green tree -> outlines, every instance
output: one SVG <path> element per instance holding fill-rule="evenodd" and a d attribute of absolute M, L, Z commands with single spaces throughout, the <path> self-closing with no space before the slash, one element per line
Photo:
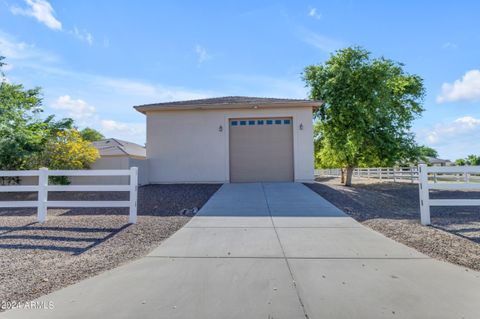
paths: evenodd
<path fill-rule="evenodd" d="M 40 106 L 41 102 L 38 88 L 26 90 L 20 85 L 12 85 L 3 81 L 0 85 L 0 169 L 6 170 L 15 169 L 23 169 L 28 161 L 28 157 L 34 152 L 40 150 L 44 136 L 44 131 L 45 123 L 37 119 L 36 115 L 41 112 Z"/>
<path fill-rule="evenodd" d="M 318 121 L 315 121 L 313 127 L 314 142 L 315 168 L 328 168 L 321 164 L 321 158 L 319 158 L 318 154 L 320 154 L 321 148 L 322 138 L 320 126 L 322 124 Z"/>
<path fill-rule="evenodd" d="M 480 156 L 472 154 L 463 159 L 459 159 L 455 160 L 455 164 L 458 166 L 463 166 L 467 165 L 472 166 L 476 166 L 480 165 Z"/>
<path fill-rule="evenodd" d="M 63 119 L 59 121 L 55 121 L 53 116 L 49 116 L 44 119 L 40 118 L 40 115 L 43 111 L 41 105 L 42 101 L 40 88 L 26 89 L 21 84 L 11 84 L 6 81 L 3 72 L 1 72 L 2 78 L 0 85 L 0 170 L 19 170 L 31 168 L 31 159 L 33 155 L 41 151 L 49 137 L 55 132 L 70 128 L 74 125 L 72 119 Z M 0 181 L 2 184 L 15 182 L 19 181 L 15 178 L 3 178 Z M 3 57 L 0 57 L 0 72 L 2 66 L 5 65 Z"/>
<path fill-rule="evenodd" d="M 421 159 L 425 159 L 428 157 L 438 158 L 438 152 L 434 149 L 430 147 L 423 145 L 418 147 L 419 156 Z"/>
<path fill-rule="evenodd" d="M 314 113 L 314 118 L 318 120 L 318 136 L 317 140 L 319 152 L 316 154 L 317 164 L 323 167 L 342 167 L 345 174 L 342 182 L 350 186 L 354 167 L 363 166 L 390 166 L 402 160 L 414 160 L 418 154 L 414 136 L 410 131 L 412 121 L 423 112 L 422 103 L 425 92 L 422 79 L 416 75 L 411 75 L 405 72 L 402 64 L 383 58 L 372 58 L 370 52 L 360 47 L 350 47 L 338 51 L 323 64 L 307 66 L 304 72 L 304 79 L 310 91 L 309 98 L 325 102 Z"/>
<path fill-rule="evenodd" d="M 7 83 L 2 71 L 2 81 L 0 84 L 0 170 L 5 170 L 24 169 L 28 163 L 29 156 L 40 149 L 45 136 L 44 133 L 45 122 L 38 119 L 38 114 L 42 111 L 41 106 L 40 88 L 28 89 L 24 89 L 22 85 L 18 85 Z M 6 64 L 2 62 L 4 58 L 0 56 L 0 68 Z M 1 183 L 9 182 L 13 179 L 3 179 Z"/>
<path fill-rule="evenodd" d="M 85 128 L 79 132 L 83 140 L 92 142 L 97 141 L 104 139 L 105 139 L 105 136 L 96 130 L 88 127 Z"/>
<path fill-rule="evenodd" d="M 465 160 L 467 165 L 476 166 L 480 165 L 480 156 L 475 155 L 471 154 L 470 156 L 469 154 Z"/>

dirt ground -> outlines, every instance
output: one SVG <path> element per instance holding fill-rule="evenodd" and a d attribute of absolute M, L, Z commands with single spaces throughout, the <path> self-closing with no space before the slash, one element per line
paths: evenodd
<path fill-rule="evenodd" d="M 320 178 L 315 183 L 305 184 L 310 188 L 361 223 L 393 239 L 411 247 L 429 256 L 476 270 L 480 270 L 480 207 L 432 207 L 431 212 L 432 226 L 422 226 L 419 222 L 420 217 L 419 206 L 419 192 L 417 184 L 405 183 L 381 182 L 377 180 L 354 177 L 352 188 L 340 185 L 338 178 Z M 431 191 L 431 198 L 480 198 L 480 189 L 476 191 Z"/>
<path fill-rule="evenodd" d="M 34 209 L 0 209 L 0 300 L 4 302 L 11 301 L 28 301 L 125 263 L 145 255 L 189 221 L 193 209 L 201 207 L 221 185 L 200 185 L 150 185 L 139 188 L 138 223 L 134 225 L 128 224 L 128 210 L 123 208 L 101 209 L 92 208 L 84 209 L 49 209 L 47 220 L 44 224 L 36 224 L 36 213 Z M 128 193 L 105 193 L 100 195 L 91 193 L 53 193 L 50 198 L 58 199 L 121 200 L 128 199 Z M 13 194 L 1 193 L 0 200 L 23 199 L 35 199 L 35 194 Z"/>

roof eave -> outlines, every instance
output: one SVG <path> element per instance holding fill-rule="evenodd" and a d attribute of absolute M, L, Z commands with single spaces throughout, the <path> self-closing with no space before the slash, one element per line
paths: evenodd
<path fill-rule="evenodd" d="M 268 103 L 232 103 L 210 104 L 185 105 L 165 106 L 153 104 L 147 105 L 139 105 L 133 107 L 139 112 L 145 114 L 150 111 L 163 111 L 194 110 L 209 110 L 232 109 L 250 109 L 273 108 L 303 107 L 311 107 L 316 108 L 323 104 L 323 101 L 304 101 Z"/>

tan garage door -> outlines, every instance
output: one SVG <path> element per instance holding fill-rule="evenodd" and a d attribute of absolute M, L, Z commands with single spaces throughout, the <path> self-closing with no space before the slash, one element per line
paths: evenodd
<path fill-rule="evenodd" d="M 229 129 L 230 181 L 232 182 L 293 181 L 294 177 L 293 158 L 293 131 L 292 118 L 249 118 L 245 119 L 231 119 Z"/>

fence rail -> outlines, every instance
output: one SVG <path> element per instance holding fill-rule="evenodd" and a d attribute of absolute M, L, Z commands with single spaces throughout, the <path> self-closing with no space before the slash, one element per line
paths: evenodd
<path fill-rule="evenodd" d="M 399 167 L 395 168 L 355 168 L 352 176 L 357 177 L 384 180 L 390 180 L 395 182 L 400 181 L 418 182 L 419 178 L 418 167 Z M 446 182 L 452 182 L 458 187 L 459 182 L 472 183 L 480 183 L 480 174 L 476 173 L 465 172 L 464 166 L 451 166 L 445 167 L 433 166 L 429 166 L 429 171 L 428 178 L 436 183 L 442 183 L 441 187 L 449 187 L 443 183 Z M 315 169 L 315 177 L 340 177 L 341 173 L 341 169 Z"/>
<path fill-rule="evenodd" d="M 132 167 L 128 170 L 49 170 L 45 167 L 38 170 L 18 171 L 0 171 L 0 177 L 10 177 L 29 176 L 38 177 L 38 185 L 12 185 L 0 186 L 0 192 L 38 192 L 38 197 L 36 201 L 0 201 L 0 207 L 14 208 L 17 207 L 37 207 L 37 220 L 42 224 L 46 219 L 48 207 L 129 207 L 129 223 L 136 223 L 137 217 L 138 167 Z M 54 201 L 48 200 L 48 191 L 65 192 L 79 192 L 92 191 L 96 192 L 111 191 L 129 191 L 129 201 Z M 129 185 L 48 185 L 49 176 L 129 176 Z"/>
<path fill-rule="evenodd" d="M 418 171 L 417 167 L 399 167 L 395 168 L 355 168 L 352 175 L 356 177 L 369 178 L 383 180 L 403 181 L 407 181 L 414 182 L 418 180 Z M 341 169 L 316 169 L 315 172 L 315 176 L 336 177 L 341 177 Z"/>
<path fill-rule="evenodd" d="M 478 182 L 480 171 L 480 166 L 437 167 L 429 167 L 422 163 L 419 167 L 419 185 L 420 207 L 420 218 L 423 225 L 431 225 L 430 212 L 430 206 L 480 206 L 480 199 L 430 199 L 430 190 L 480 190 L 480 185 Z M 463 181 L 454 183 L 448 182 L 441 182 L 438 180 L 445 175 L 447 176 L 452 174 L 461 174 L 463 177 Z M 429 180 L 429 176 L 434 174 L 439 177 Z"/>

